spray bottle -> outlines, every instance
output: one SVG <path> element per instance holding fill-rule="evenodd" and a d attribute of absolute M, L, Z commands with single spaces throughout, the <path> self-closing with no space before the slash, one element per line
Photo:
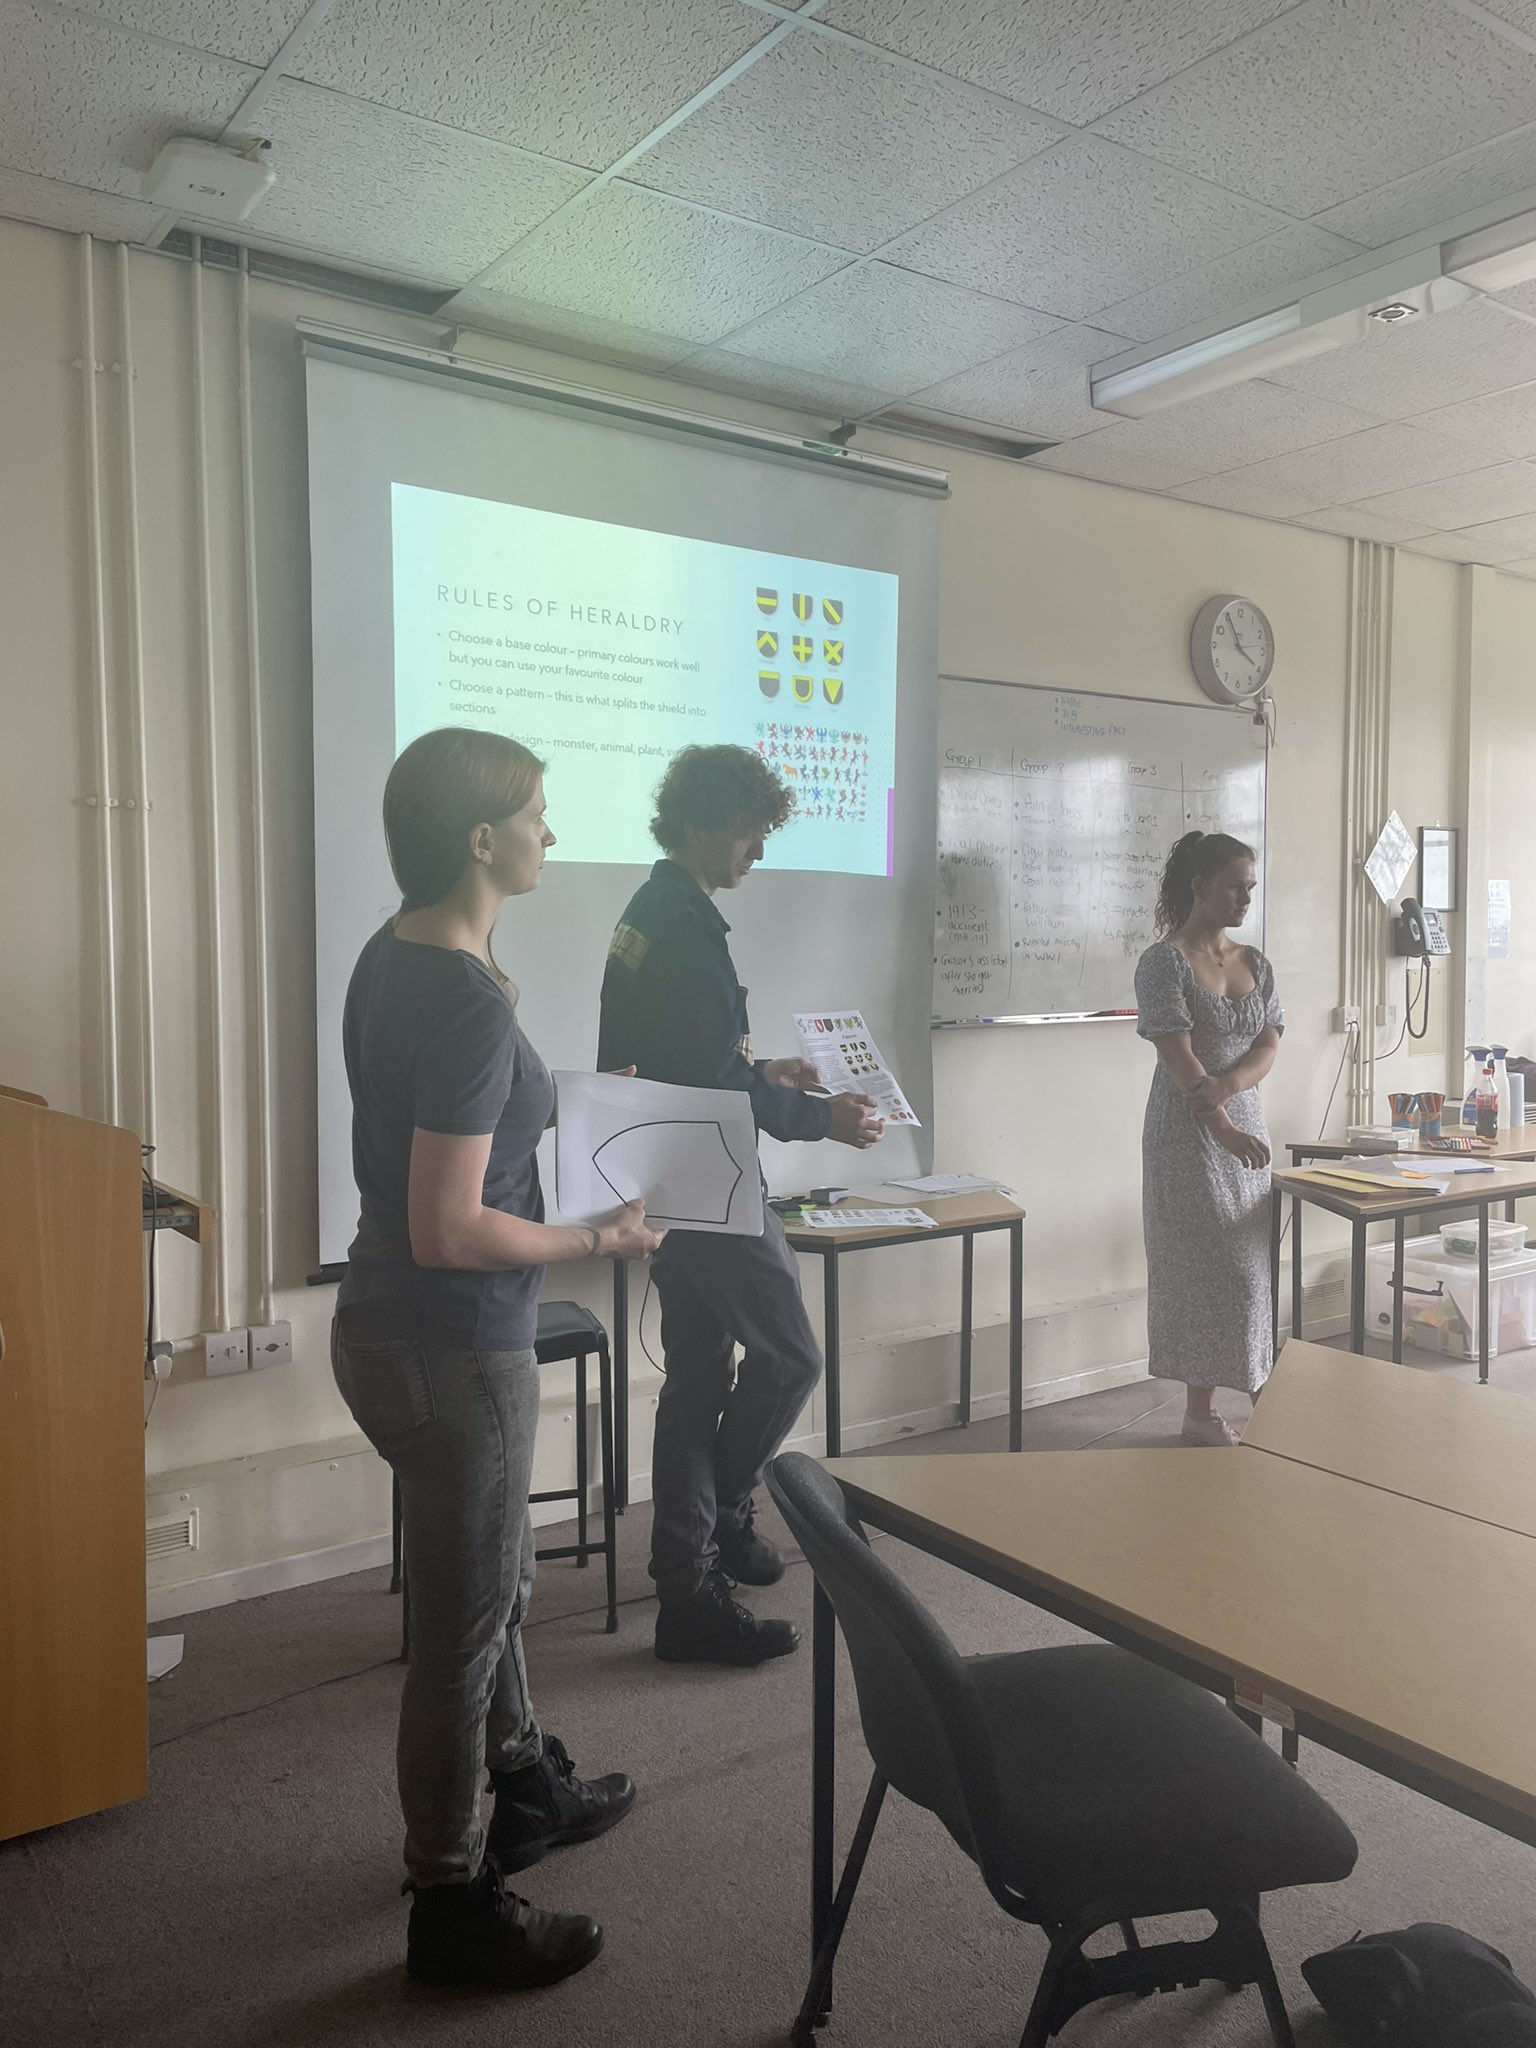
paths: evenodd
<path fill-rule="evenodd" d="M 1494 1060 L 1490 1054 L 1485 1062 L 1476 1093 L 1476 1133 L 1478 1137 L 1493 1141 L 1498 1135 L 1500 1106 Z"/>

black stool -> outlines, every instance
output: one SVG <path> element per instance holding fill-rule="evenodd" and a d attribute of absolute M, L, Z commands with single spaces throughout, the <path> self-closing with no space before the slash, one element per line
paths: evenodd
<path fill-rule="evenodd" d="M 530 1493 L 530 1504 L 571 1499 L 578 1501 L 578 1540 L 575 1544 L 535 1550 L 536 1560 L 541 1563 L 574 1557 L 583 1570 L 594 1552 L 604 1557 L 607 1601 L 606 1633 L 615 1633 L 617 1624 L 613 1374 L 607 1332 L 597 1317 L 571 1300 L 540 1303 L 534 1350 L 540 1366 L 570 1360 L 575 1362 L 577 1430 L 575 1487 Z M 588 1541 L 587 1361 L 595 1352 L 599 1367 L 599 1412 L 603 1526 L 602 1543 Z M 402 1594 L 402 1663 L 410 1659 L 410 1593 L 402 1552 L 402 1526 L 399 1482 L 395 1478 L 392 1488 L 392 1573 L 389 1591 Z"/>

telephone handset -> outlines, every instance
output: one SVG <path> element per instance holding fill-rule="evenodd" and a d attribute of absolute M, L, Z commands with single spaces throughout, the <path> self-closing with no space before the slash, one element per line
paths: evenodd
<path fill-rule="evenodd" d="M 1402 901 L 1400 913 L 1393 926 L 1394 952 L 1398 956 L 1415 957 L 1426 961 L 1435 957 L 1448 957 L 1453 949 L 1437 911 L 1423 907 L 1416 899 L 1405 897 Z"/>

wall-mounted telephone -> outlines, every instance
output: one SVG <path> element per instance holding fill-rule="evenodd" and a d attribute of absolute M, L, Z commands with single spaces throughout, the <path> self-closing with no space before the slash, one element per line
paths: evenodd
<path fill-rule="evenodd" d="M 1448 957 L 1453 950 L 1438 913 L 1421 905 L 1416 899 L 1405 897 L 1402 901 L 1400 913 L 1392 922 L 1393 951 L 1395 956 L 1427 960 L 1437 957 Z"/>

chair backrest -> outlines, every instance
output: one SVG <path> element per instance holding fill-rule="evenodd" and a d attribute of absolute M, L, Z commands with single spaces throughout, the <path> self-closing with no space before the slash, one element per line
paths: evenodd
<path fill-rule="evenodd" d="M 959 1843 L 985 1868 L 989 1820 L 999 1809 L 991 1740 L 977 1706 L 963 1661 L 941 1628 L 899 1578 L 869 1546 L 837 1481 L 815 1460 L 796 1452 L 775 1458 L 767 1473 L 768 1488 L 834 1609 L 849 1650 L 866 1742 L 878 1770 L 901 1794 L 939 1815 Z"/>

